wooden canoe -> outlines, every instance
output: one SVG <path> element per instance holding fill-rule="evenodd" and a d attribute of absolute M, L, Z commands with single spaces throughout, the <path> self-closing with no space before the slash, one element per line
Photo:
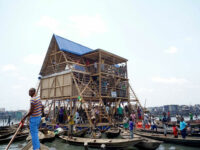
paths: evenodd
<path fill-rule="evenodd" d="M 16 136 L 13 142 L 25 140 L 27 138 L 28 134 L 20 134 Z M 10 137 L 6 138 L 0 139 L 0 144 L 7 143 L 11 140 L 12 137 Z"/>
<path fill-rule="evenodd" d="M 32 143 L 30 140 L 26 146 L 21 149 L 23 150 L 33 150 Z M 50 149 L 46 146 L 42 144 L 40 144 L 40 150 L 48 150 Z"/>
<path fill-rule="evenodd" d="M 100 131 L 93 131 L 90 136 L 90 138 L 96 139 L 100 139 L 102 135 Z"/>
<path fill-rule="evenodd" d="M 156 134 L 148 133 L 140 132 L 136 131 L 135 133 L 136 135 L 140 135 L 140 136 L 153 139 L 161 141 L 168 143 L 172 143 L 184 145 L 189 146 L 196 147 L 200 147 L 200 138 L 188 137 L 187 136 L 184 140 L 180 135 L 178 138 L 174 138 L 173 135 L 167 135 L 167 137 L 166 137 L 162 134 Z"/>
<path fill-rule="evenodd" d="M 14 134 L 16 132 L 12 131 L 10 132 L 8 132 L 0 135 L 0 139 L 3 139 L 8 137 Z"/>
<path fill-rule="evenodd" d="M 162 141 L 154 140 L 147 138 L 143 138 L 143 140 L 135 145 L 136 147 L 141 148 L 147 150 L 156 150 L 160 145 L 160 144 L 164 143 Z"/>
<path fill-rule="evenodd" d="M 6 134 L 12 132 L 16 131 L 13 129 L 6 129 L 4 130 L 0 130 L 0 135 Z"/>
<path fill-rule="evenodd" d="M 88 130 L 88 128 L 86 128 L 84 129 L 75 131 L 74 133 L 73 131 L 73 136 L 76 137 L 84 137 L 84 136 Z"/>
<path fill-rule="evenodd" d="M 59 131 L 56 131 L 55 129 L 54 134 L 55 132 L 55 137 L 58 137 L 62 135 L 67 135 L 67 130 L 63 130 L 63 129 Z"/>
<path fill-rule="evenodd" d="M 105 133 L 108 138 L 114 138 L 118 136 L 119 136 L 121 130 L 118 128 L 111 128 L 109 129 L 105 132 Z"/>
<path fill-rule="evenodd" d="M 142 129 L 137 129 L 137 131 L 147 133 L 161 134 L 165 133 L 164 132 L 164 129 L 160 129 L 158 128 L 156 133 L 155 129 L 153 132 L 153 130 L 145 129 L 146 130 Z M 188 134 L 189 137 L 200 137 L 200 133 L 197 132 L 196 134 L 195 132 L 191 134 Z M 173 134 L 173 131 L 168 129 L 167 132 L 167 134 Z"/>
<path fill-rule="evenodd" d="M 135 146 L 140 148 L 149 150 L 153 150 L 157 149 L 160 145 L 162 143 L 164 143 L 162 141 L 154 140 L 147 138 L 142 137 L 137 135 L 134 135 L 134 137 L 139 137 L 143 139 L 143 140 L 135 145 Z M 122 130 L 120 134 L 123 139 L 130 139 L 130 134 L 129 130 Z"/>
<path fill-rule="evenodd" d="M 47 134 L 43 134 L 43 133 L 39 131 L 38 133 L 39 139 L 42 143 L 47 142 L 49 142 L 55 139 L 55 133 L 52 131 L 48 131 L 48 133 Z M 29 141 L 31 140 L 31 136 L 30 133 L 26 140 Z"/>
<path fill-rule="evenodd" d="M 100 148 L 102 144 L 104 144 L 106 148 L 123 148 L 127 147 L 131 145 L 132 146 L 142 141 L 142 139 L 141 138 L 127 139 L 100 139 L 84 138 L 77 138 L 79 137 L 72 138 L 68 138 L 68 136 L 60 136 L 60 138 L 64 140 L 70 144 L 75 145 L 79 145 L 83 146 L 86 142 L 88 146 L 89 147 Z"/>

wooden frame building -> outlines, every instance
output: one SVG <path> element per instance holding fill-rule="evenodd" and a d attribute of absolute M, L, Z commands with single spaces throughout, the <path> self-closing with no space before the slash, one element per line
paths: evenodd
<path fill-rule="evenodd" d="M 48 109 L 48 116 L 53 110 L 54 121 L 55 123 L 57 115 L 56 108 L 64 107 L 69 110 L 71 115 L 74 115 L 78 108 L 83 107 L 84 110 L 87 116 L 88 122 L 90 126 L 94 126 L 91 120 L 91 110 L 95 107 L 97 107 L 99 111 L 99 118 L 98 122 L 105 122 L 112 123 L 112 117 L 120 103 L 125 103 L 130 104 L 130 101 L 139 102 L 134 92 L 129 84 L 127 66 L 127 59 L 111 53 L 101 49 L 92 50 L 92 49 L 86 47 L 56 35 L 53 35 L 45 58 L 40 72 L 41 78 L 39 86 L 39 91 L 41 99 L 45 104 L 46 109 Z M 106 112 L 106 106 L 115 108 L 111 115 Z"/>

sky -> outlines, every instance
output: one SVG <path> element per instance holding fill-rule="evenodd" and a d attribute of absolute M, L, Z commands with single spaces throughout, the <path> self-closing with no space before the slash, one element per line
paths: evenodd
<path fill-rule="evenodd" d="M 155 0 L 117 0 L 113 1 L 109 0 L 33 0 L 35 1 L 27 0 L 0 0 L 0 50 L 1 54 L 0 63 L 0 108 L 4 107 L 8 110 L 29 109 L 29 100 L 28 91 L 30 87 L 37 87 L 38 83 L 38 76 L 53 33 L 93 49 L 100 48 L 116 54 L 128 59 L 128 74 L 131 85 L 136 93 L 142 105 L 148 106 L 160 106 L 169 104 L 190 105 L 199 104 L 200 96 L 200 69 L 197 68 L 200 64 L 200 45 L 200 0 L 169 0 L 165 1 Z"/>

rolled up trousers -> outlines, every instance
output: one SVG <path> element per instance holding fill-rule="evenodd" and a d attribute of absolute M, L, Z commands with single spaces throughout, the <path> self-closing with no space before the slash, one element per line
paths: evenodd
<path fill-rule="evenodd" d="M 32 139 L 33 150 L 41 149 L 40 148 L 40 144 L 38 134 L 38 129 L 40 124 L 41 118 L 41 116 L 37 117 L 30 117 L 30 131 Z"/>

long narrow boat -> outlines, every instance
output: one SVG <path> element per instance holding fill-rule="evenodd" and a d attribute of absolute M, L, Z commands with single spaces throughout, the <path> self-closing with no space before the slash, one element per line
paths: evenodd
<path fill-rule="evenodd" d="M 14 129 L 6 129 L 4 130 L 0 130 L 0 135 L 7 134 L 7 133 L 15 131 Z"/>
<path fill-rule="evenodd" d="M 147 129 L 143 130 L 145 129 L 137 129 L 137 131 L 147 133 L 161 134 L 165 133 L 164 132 L 164 129 L 157 129 L 157 132 L 152 130 Z M 197 133 L 188 134 L 189 137 L 200 137 L 200 133 L 197 132 Z M 167 132 L 167 134 L 173 134 L 173 131 L 168 129 Z"/>
<path fill-rule="evenodd" d="M 28 134 L 19 134 L 21 135 L 17 135 L 14 140 L 14 142 L 19 141 L 25 140 L 27 138 Z M 11 140 L 12 137 L 7 137 L 9 138 L 0 139 L 0 144 L 7 143 Z"/>
<path fill-rule="evenodd" d="M 111 128 L 109 129 L 105 132 L 105 133 L 108 138 L 114 138 L 118 136 L 119 136 L 121 130 L 118 128 Z"/>
<path fill-rule="evenodd" d="M 100 131 L 94 131 L 90 134 L 90 138 L 96 139 L 100 139 L 102 135 Z"/>
<path fill-rule="evenodd" d="M 76 137 L 84 137 L 84 136 L 88 130 L 88 128 L 86 128 L 84 129 L 75 131 L 74 133 L 73 131 L 73 136 Z"/>
<path fill-rule="evenodd" d="M 132 146 L 142 141 L 142 139 L 141 138 L 127 139 L 99 139 L 83 138 L 77 138 L 79 137 L 74 138 L 70 138 L 67 136 L 60 136 L 60 138 L 64 140 L 70 144 L 73 145 L 82 145 L 82 146 L 86 143 L 87 143 L 88 147 L 99 148 L 104 144 L 106 148 L 124 148 L 130 146 Z"/>
<path fill-rule="evenodd" d="M 135 145 L 135 147 L 139 147 L 140 148 L 149 150 L 153 150 L 157 149 L 160 145 L 160 144 L 164 143 L 162 141 L 154 140 L 147 138 L 142 137 L 144 138 L 142 138 L 143 140 Z M 120 134 L 123 139 L 130 139 L 130 134 L 129 130 L 122 130 Z M 140 137 L 141 139 L 141 136 L 135 135 L 133 136 L 136 137 Z"/>
<path fill-rule="evenodd" d="M 23 150 L 33 150 L 32 143 L 30 140 L 26 146 L 21 149 Z M 48 150 L 50 149 L 46 146 L 42 144 L 40 144 L 40 150 Z"/>
<path fill-rule="evenodd" d="M 52 131 L 48 131 L 48 133 L 47 134 L 43 134 L 43 133 L 39 131 L 38 136 L 39 136 L 39 140 L 43 143 L 45 142 L 49 142 L 55 139 L 55 133 Z M 29 141 L 31 140 L 31 136 L 30 133 L 26 140 Z"/>
<path fill-rule="evenodd" d="M 153 139 L 161 141 L 168 143 L 172 143 L 184 145 L 189 146 L 196 147 L 200 147 L 200 138 L 188 137 L 187 137 L 184 139 L 183 140 L 181 136 L 177 137 L 179 138 L 174 138 L 173 135 L 167 135 L 167 137 L 166 137 L 162 134 L 156 134 L 148 133 L 140 132 L 136 131 L 135 133 L 136 135 L 140 135 L 140 136 Z"/>
<path fill-rule="evenodd" d="M 160 144 L 164 143 L 162 141 L 154 140 L 147 138 L 143 138 L 143 140 L 134 146 L 140 148 L 147 150 L 156 150 L 160 145 Z"/>
<path fill-rule="evenodd" d="M 62 128 L 59 128 L 54 131 L 55 135 L 55 137 L 58 137 L 62 135 L 67 135 L 67 130 L 63 130 Z"/>
<path fill-rule="evenodd" d="M 0 139 L 3 139 L 8 137 L 14 134 L 16 132 L 12 131 L 10 132 L 8 132 L 0 135 Z"/>

